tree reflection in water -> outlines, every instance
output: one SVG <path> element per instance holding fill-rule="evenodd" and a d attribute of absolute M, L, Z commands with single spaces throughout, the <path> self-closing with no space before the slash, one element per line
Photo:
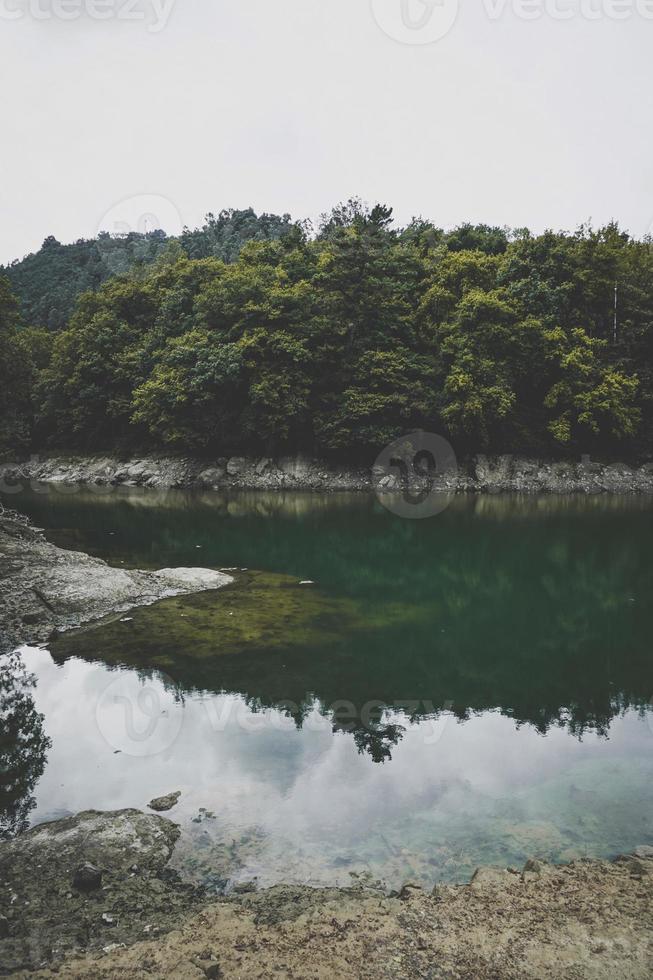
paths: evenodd
<path fill-rule="evenodd" d="M 29 815 L 35 804 L 33 789 L 44 770 L 51 742 L 45 733 L 43 725 L 43 716 L 37 711 L 31 691 L 35 683 L 34 675 L 28 673 L 17 652 L 0 656 L 0 840 L 9 838 L 27 829 L 29 822 Z"/>

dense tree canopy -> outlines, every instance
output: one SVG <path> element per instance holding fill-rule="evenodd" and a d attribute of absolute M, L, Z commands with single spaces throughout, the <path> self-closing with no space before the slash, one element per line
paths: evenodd
<path fill-rule="evenodd" d="M 0 275 L 0 452 L 9 448 L 25 448 L 30 442 L 30 423 L 32 414 L 30 400 L 31 378 L 31 360 L 25 343 L 21 343 L 21 339 L 18 330 L 18 308 L 7 278 Z"/>
<path fill-rule="evenodd" d="M 0 369 L 21 395 L 2 411 L 6 443 L 63 448 L 167 447 L 199 453 L 304 451 L 369 461 L 380 448 L 401 433 L 421 427 L 448 436 L 460 454 L 483 450 L 542 454 L 577 453 L 649 455 L 653 430 L 653 252 L 650 241 L 637 242 L 614 226 L 534 236 L 527 231 L 464 225 L 448 233 L 419 218 L 403 229 L 392 228 L 392 210 L 379 204 L 370 209 L 353 199 L 322 218 L 316 233 L 286 217 L 227 211 L 173 242 L 149 235 L 147 263 L 141 257 L 80 295 L 64 328 L 52 335 L 38 329 L 43 319 L 25 317 L 22 330 L 6 282 L 0 293 Z M 64 276 L 55 262 L 49 272 L 57 285 Z M 70 247 L 50 243 L 53 254 Z"/>
<path fill-rule="evenodd" d="M 202 228 L 193 230 L 185 229 L 178 239 L 170 239 L 161 229 L 145 233 L 132 232 L 124 235 L 112 235 L 103 231 L 95 238 L 64 245 L 49 235 L 39 251 L 13 263 L 3 270 L 8 277 L 26 323 L 46 329 L 58 330 L 65 326 L 81 293 L 96 289 L 110 277 L 145 269 L 165 253 L 170 242 L 178 242 L 190 258 L 215 257 L 234 262 L 246 241 L 276 239 L 286 232 L 291 225 L 289 216 L 259 215 L 249 208 L 244 210 L 224 210 L 217 217 L 209 213 Z"/>

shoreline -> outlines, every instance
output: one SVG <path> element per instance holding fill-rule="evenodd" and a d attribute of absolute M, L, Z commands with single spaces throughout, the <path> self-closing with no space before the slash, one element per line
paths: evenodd
<path fill-rule="evenodd" d="M 323 492 L 349 491 L 393 493 L 404 489 L 397 475 L 373 472 L 371 468 L 340 467 L 307 457 L 223 457 L 210 460 L 186 456 L 148 454 L 139 456 L 50 454 L 17 461 L 0 463 L 0 498 L 10 500 L 11 494 L 32 485 L 90 486 L 100 490 L 120 486 L 160 489 L 237 490 L 293 490 Z M 636 464 L 595 462 L 586 457 L 577 461 L 550 460 L 512 456 L 488 456 L 482 454 L 460 463 L 456 474 L 434 478 L 432 491 L 446 493 L 494 494 L 501 493 L 546 494 L 653 494 L 653 463 Z"/>
<path fill-rule="evenodd" d="M 374 980 L 468 977 L 478 980 L 534 980 L 541 977 L 607 980 L 617 977 L 646 980 L 653 968 L 653 848 L 644 846 L 612 860 L 581 859 L 566 865 L 551 865 L 533 857 L 521 869 L 479 868 L 466 885 L 435 885 L 431 893 L 410 882 L 389 895 L 379 882 L 353 881 L 350 888 L 317 888 L 282 884 L 258 891 L 253 884 L 222 898 L 187 884 L 168 867 L 180 831 L 171 819 L 134 809 L 110 812 L 89 811 L 38 826 L 0 845 L 0 871 L 7 886 L 0 894 L 0 972 L 8 975 L 112 980 L 163 976 L 219 978 L 292 976 L 298 980 L 352 976 Z M 100 879 L 89 888 L 78 885 L 80 869 L 89 866 Z"/>
<path fill-rule="evenodd" d="M 21 515 L 6 510 L 0 513 L 0 621 L 2 628 L 0 639 L 0 654 L 10 652 L 23 644 L 44 642 L 54 631 L 74 629 L 91 622 L 166 598 L 222 588 L 234 582 L 232 576 L 214 569 L 200 568 L 165 568 L 154 571 L 129 570 L 111 566 L 102 560 L 83 553 L 60 548 L 48 541 L 42 531 Z"/>

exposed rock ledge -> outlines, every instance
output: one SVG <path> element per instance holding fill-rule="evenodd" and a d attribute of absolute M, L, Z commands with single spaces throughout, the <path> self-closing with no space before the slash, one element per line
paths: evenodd
<path fill-rule="evenodd" d="M 101 980 L 142 980 L 156 978 L 262 978 L 396 980 L 463 978 L 467 980 L 648 980 L 653 973 L 653 848 L 646 847 L 612 862 L 583 860 L 562 867 L 529 860 L 522 871 L 481 868 L 468 885 L 436 887 L 432 894 L 407 884 L 397 896 L 361 883 L 349 889 L 313 889 L 289 884 L 215 900 L 183 884 L 166 867 L 179 830 L 164 818 L 131 810 L 105 814 L 92 811 L 39 827 L 0 847 L 0 972 L 36 976 Z M 102 885 L 86 893 L 70 883 L 80 862 L 89 861 L 102 873 Z"/>
<path fill-rule="evenodd" d="M 84 484 L 100 488 L 120 485 L 159 488 L 177 488 L 273 490 L 284 489 L 327 491 L 368 491 L 378 488 L 390 492 L 401 489 L 397 476 L 372 471 L 368 468 L 337 467 L 319 460 L 301 457 L 265 458 L 226 457 L 210 461 L 176 456 L 150 455 L 128 459 L 111 456 L 60 456 L 34 457 L 26 461 L 0 464 L 0 490 L 9 498 L 12 490 L 29 483 Z M 584 493 L 653 493 L 653 463 L 637 465 L 595 462 L 587 457 L 577 461 L 553 461 L 505 456 L 491 457 L 480 455 L 466 461 L 459 461 L 458 475 L 436 480 L 436 489 L 449 492 Z"/>
<path fill-rule="evenodd" d="M 172 596 L 219 588 L 231 582 L 231 576 L 215 570 L 199 568 L 169 568 L 156 571 L 136 571 L 113 568 L 101 560 L 81 553 L 62 550 L 46 540 L 40 531 L 19 515 L 6 512 L 0 514 L 0 622 L 2 629 L 0 652 L 24 642 L 36 642 L 47 639 L 53 630 L 70 628 L 95 619 Z"/>

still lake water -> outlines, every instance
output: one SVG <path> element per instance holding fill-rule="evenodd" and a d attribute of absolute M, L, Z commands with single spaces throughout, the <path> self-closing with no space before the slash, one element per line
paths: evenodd
<path fill-rule="evenodd" d="M 45 649 L 23 648 L 23 664 L 36 678 L 32 714 L 42 713 L 45 741 L 33 740 L 35 758 L 26 759 L 25 796 L 32 824 L 87 809 L 144 808 L 151 798 L 180 789 L 181 801 L 169 815 L 183 827 L 174 862 L 187 874 L 220 890 L 240 881 L 348 884 L 352 874 L 369 875 L 393 887 L 405 881 L 466 880 L 479 864 L 519 865 L 534 854 L 555 861 L 614 854 L 653 841 L 653 602 L 653 503 L 642 499 L 459 497 L 431 521 L 402 521 L 365 495 L 246 494 L 230 495 L 126 490 L 112 493 L 26 493 L 10 502 L 34 518 L 57 544 L 86 551 L 123 567 L 204 566 L 235 569 L 233 587 L 124 613 L 99 626 L 62 635 Z"/>

